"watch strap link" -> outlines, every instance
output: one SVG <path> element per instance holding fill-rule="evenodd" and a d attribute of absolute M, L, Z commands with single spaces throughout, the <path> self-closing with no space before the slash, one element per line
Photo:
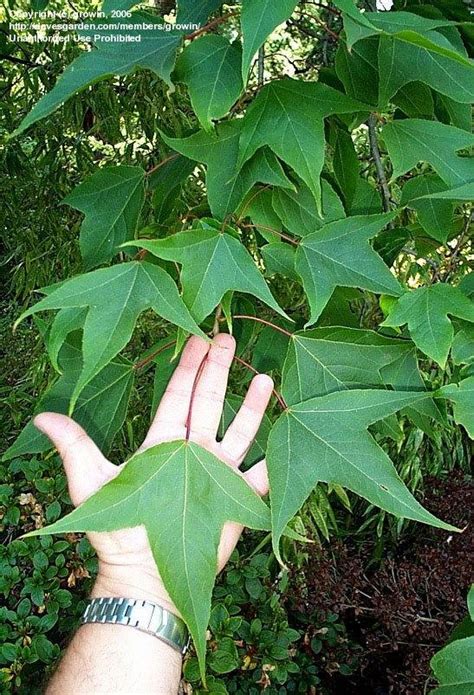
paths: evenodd
<path fill-rule="evenodd" d="M 127 625 L 153 635 L 184 655 L 188 649 L 189 643 L 188 631 L 185 622 L 159 605 L 145 600 L 113 597 L 100 597 L 89 600 L 86 608 L 81 618 L 81 624 L 97 623 Z"/>

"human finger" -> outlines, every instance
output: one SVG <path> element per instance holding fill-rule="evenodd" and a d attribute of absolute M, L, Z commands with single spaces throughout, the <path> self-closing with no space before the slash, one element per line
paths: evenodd
<path fill-rule="evenodd" d="M 51 412 L 45 412 L 35 417 L 34 422 L 35 426 L 51 440 L 61 457 L 66 473 L 71 500 L 75 506 L 79 505 L 107 482 L 118 474 L 119 470 L 105 458 L 100 450 L 79 424 L 67 416 Z"/>
<path fill-rule="evenodd" d="M 186 425 L 189 412 L 191 398 L 198 373 L 210 347 L 209 343 L 196 336 L 192 336 L 188 341 L 182 353 L 181 357 L 159 405 L 158 409 L 141 448 L 147 448 L 158 442 L 163 441 L 163 435 L 169 434 L 174 437 L 181 438 L 186 435 Z"/>
<path fill-rule="evenodd" d="M 216 437 L 222 413 L 229 372 L 235 352 L 235 339 L 229 334 L 221 333 L 214 338 L 209 351 L 206 356 L 201 373 L 196 384 L 190 414 L 189 425 L 191 437 L 198 441 L 204 442 L 214 440 Z"/>
<path fill-rule="evenodd" d="M 226 458 L 234 462 L 237 466 L 241 464 L 257 433 L 269 402 L 273 388 L 273 380 L 265 374 L 259 374 L 253 378 L 241 407 L 228 428 L 220 444 L 221 449 Z"/>

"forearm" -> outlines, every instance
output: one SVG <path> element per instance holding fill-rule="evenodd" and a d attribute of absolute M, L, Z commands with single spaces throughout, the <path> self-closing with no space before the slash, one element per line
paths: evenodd
<path fill-rule="evenodd" d="M 136 695 L 177 695 L 181 672 L 181 656 L 177 651 L 156 637 L 129 626 L 96 623 L 80 626 L 47 689 L 46 695 L 99 695 L 103 693 L 124 693 Z M 112 596 L 147 599 L 168 608 L 167 599 L 150 591 L 137 589 L 133 585 L 113 584 L 110 580 L 99 577 L 92 593 L 93 597 Z"/>

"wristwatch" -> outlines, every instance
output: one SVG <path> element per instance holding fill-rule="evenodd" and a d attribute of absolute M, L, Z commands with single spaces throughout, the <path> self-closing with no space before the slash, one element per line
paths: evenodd
<path fill-rule="evenodd" d="M 182 655 L 186 653 L 190 641 L 187 628 L 184 621 L 162 607 L 149 601 L 128 598 L 100 597 L 89 600 L 86 608 L 81 618 L 81 624 L 99 623 L 106 624 L 128 625 L 155 636 L 176 650 Z"/>

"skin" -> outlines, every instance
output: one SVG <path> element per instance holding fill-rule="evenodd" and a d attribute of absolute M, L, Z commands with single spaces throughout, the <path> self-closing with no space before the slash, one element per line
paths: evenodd
<path fill-rule="evenodd" d="M 254 376 L 242 406 L 220 443 L 216 439 L 224 402 L 229 372 L 235 350 L 235 342 L 231 335 L 218 334 L 210 344 L 194 336 L 188 341 L 140 450 L 144 450 L 159 443 L 188 437 L 214 454 L 227 464 L 238 470 L 255 437 L 272 393 L 273 381 L 266 375 Z M 155 637 L 131 628 L 118 625 L 88 624 L 79 628 L 47 689 L 47 695 L 114 693 L 176 695 L 181 675 L 181 655 Z M 138 527 L 107 533 L 92 533 L 87 535 L 98 555 L 99 571 L 91 596 L 96 597 L 123 597 L 149 600 L 178 615 L 155 566 L 144 527 Z M 117 475 L 122 466 L 116 466 L 107 460 L 82 428 L 69 417 L 53 413 L 43 413 L 35 418 L 35 426 L 49 437 L 57 449 L 63 461 L 72 503 L 77 506 Z M 242 526 L 228 522 L 224 527 L 219 548 L 217 573 L 224 567 L 242 532 Z M 268 480 L 265 462 L 261 461 L 242 476 L 261 495 L 268 493 Z"/>

